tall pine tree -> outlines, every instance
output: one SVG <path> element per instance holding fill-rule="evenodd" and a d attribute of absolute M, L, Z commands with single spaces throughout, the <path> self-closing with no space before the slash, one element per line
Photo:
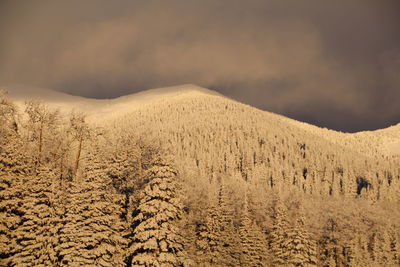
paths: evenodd
<path fill-rule="evenodd" d="M 61 213 L 60 245 L 57 248 L 58 257 L 61 261 L 61 265 L 86 265 L 109 266 L 124 266 L 124 249 L 127 243 L 120 233 L 123 232 L 123 225 L 120 219 L 122 211 L 121 206 L 117 205 L 116 200 L 118 196 L 112 189 L 111 181 L 106 174 L 106 164 L 98 161 L 94 155 L 89 155 L 89 159 L 81 177 L 75 177 L 76 181 L 69 182 L 67 186 L 65 209 L 65 214 Z"/>
<path fill-rule="evenodd" d="M 16 253 L 12 256 L 11 264 L 16 266 L 37 265 L 48 266 L 55 265 L 56 261 L 56 256 L 54 248 L 58 242 L 57 233 L 57 228 L 55 224 L 54 203 L 53 204 L 54 194 L 52 184 L 56 175 L 47 168 L 41 167 L 37 171 L 37 175 L 31 176 L 26 176 L 23 180 L 21 186 L 23 186 L 23 203 L 21 209 L 23 215 L 20 223 L 16 229 L 12 231 L 13 237 L 16 242 Z"/>
<path fill-rule="evenodd" d="M 261 230 L 251 217 L 250 215 L 248 199 L 246 193 L 245 197 L 242 217 L 241 224 L 239 228 L 239 232 L 241 241 L 241 251 L 240 262 L 241 266 L 264 266 L 267 256 L 266 250 L 267 246 L 265 237 Z"/>
<path fill-rule="evenodd" d="M 304 228 L 304 217 L 300 216 L 295 226 L 291 228 L 288 232 L 286 242 L 285 240 L 284 246 L 288 254 L 286 261 L 286 266 L 293 266 L 306 267 L 317 266 L 317 260 L 316 243 L 311 237 L 309 233 Z"/>
<path fill-rule="evenodd" d="M 198 242 L 199 248 L 205 252 L 206 256 L 205 258 L 208 265 L 226 266 L 234 266 L 239 265 L 240 256 L 239 249 L 240 239 L 237 231 L 234 226 L 233 218 L 233 209 L 230 202 L 230 193 L 224 180 L 221 180 L 217 194 L 217 200 L 215 204 L 211 204 L 206 221 L 206 223 L 199 235 L 200 239 Z"/>
<path fill-rule="evenodd" d="M 272 261 L 275 266 L 285 266 L 288 258 L 288 251 L 286 247 L 286 242 L 288 238 L 287 232 L 289 227 L 286 210 L 286 208 L 279 197 L 278 195 L 275 200 L 274 207 L 274 220 L 272 229 L 270 233 L 270 250 L 274 259 Z"/>
<path fill-rule="evenodd" d="M 134 212 L 132 228 L 133 228 L 133 238 L 129 250 L 130 256 L 128 260 L 128 265 L 139 266 L 181 266 L 185 260 L 184 249 L 184 241 L 181 235 L 178 227 L 178 223 L 182 216 L 182 206 L 177 192 L 178 188 L 177 173 L 167 161 L 159 159 L 155 161 L 153 166 L 148 171 L 148 176 L 149 182 L 144 188 L 142 197 L 138 206 Z"/>

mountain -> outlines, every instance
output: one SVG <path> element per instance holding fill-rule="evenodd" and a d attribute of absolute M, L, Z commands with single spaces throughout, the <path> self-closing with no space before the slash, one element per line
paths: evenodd
<path fill-rule="evenodd" d="M 196 266 L 270 266 L 359 266 L 363 264 L 374 266 L 396 266 L 400 261 L 399 250 L 400 204 L 400 124 L 381 130 L 350 134 L 317 127 L 243 104 L 210 90 L 192 84 L 151 90 L 114 99 L 100 100 L 83 98 L 35 88 L 25 95 L 26 88 L 7 88 L 11 99 L 23 114 L 25 99 L 40 98 L 48 107 L 44 115 L 59 107 L 62 118 L 56 120 L 47 115 L 42 117 L 45 127 L 29 113 L 15 120 L 18 127 L 13 131 L 12 122 L 5 138 L 2 166 L 4 185 L 1 197 L 12 195 L 10 177 L 19 177 L 23 182 L 25 172 L 34 177 L 53 177 L 50 184 L 59 191 L 49 191 L 50 207 L 65 210 L 55 219 L 49 215 L 53 226 L 61 228 L 53 235 L 58 241 L 53 245 L 56 257 L 49 257 L 55 266 L 58 261 L 67 264 L 77 263 L 78 254 L 92 255 L 92 248 L 99 249 L 107 246 L 99 241 L 78 250 L 75 245 L 63 246 L 67 239 L 72 244 L 82 242 L 70 235 L 79 228 L 69 219 L 67 210 L 79 212 L 82 223 L 87 219 L 84 210 L 94 208 L 92 198 L 102 205 L 114 205 L 110 212 L 102 215 L 121 222 L 120 226 L 108 225 L 107 231 L 120 234 L 108 236 L 106 243 L 113 248 L 109 258 L 104 254 L 105 261 L 123 265 L 146 264 L 146 260 L 159 261 L 161 253 L 172 253 L 170 264 L 177 267 L 178 262 Z M 162 240 L 150 245 L 145 225 L 162 214 L 159 207 L 169 207 L 164 211 L 173 230 L 173 247 L 164 251 Z M 16 252 L 11 249 L 0 257 L 13 260 L 25 250 L 23 246 Z M 26 189 L 22 183 L 16 186 L 15 198 Z M 98 234 L 93 227 L 83 239 L 90 239 Z M 69 115 L 71 110 L 84 112 L 87 116 Z M 37 104 L 27 109 L 40 111 L 46 108 Z M 23 161 L 24 171 L 9 171 L 18 166 Z M 76 202 L 64 205 L 61 196 Z M 6 216 L 23 217 L 24 211 Z M 175 175 L 178 183 L 169 189 Z M 13 243 L 12 235 L 6 234 L 9 244 Z M 87 263 L 93 263 L 93 257 L 87 256 Z M 163 230 L 161 223 L 152 230 Z M 8 158 L 18 158 L 23 158 L 15 162 Z M 79 195 L 93 191 L 90 196 Z M 129 254 L 118 254 L 123 250 Z"/>
<path fill-rule="evenodd" d="M 195 92 L 213 95 L 219 95 L 218 93 L 195 85 L 189 84 L 185 85 L 153 89 L 112 99 L 93 99 L 69 95 L 64 93 L 42 88 L 23 86 L 5 86 L 3 89 L 9 92 L 9 97 L 22 107 L 27 100 L 35 99 L 44 101 L 48 105 L 54 108 L 60 109 L 62 111 L 69 112 L 74 109 L 84 112 L 91 117 L 99 117 L 102 119 L 106 116 L 110 115 L 117 116 L 122 115 L 136 109 L 164 98 L 174 97 L 191 92 Z"/>
<path fill-rule="evenodd" d="M 183 101 L 185 97 L 195 99 L 204 95 L 210 95 L 222 101 L 229 100 L 218 92 L 190 84 L 184 85 L 153 89 L 112 99 L 93 99 L 70 95 L 52 90 L 25 86 L 17 86 L 5 87 L 4 89 L 10 92 L 9 96 L 22 107 L 26 100 L 33 99 L 38 99 L 42 100 L 52 107 L 67 112 L 74 110 L 82 111 L 95 121 L 110 118 L 114 119 L 132 112 L 137 112 L 142 109 L 147 105 L 158 105 L 161 100 L 169 99 L 171 102 L 179 96 L 179 101 Z M 377 149 L 383 155 L 400 154 L 400 124 L 381 130 L 371 131 L 367 131 L 356 133 L 344 133 L 322 128 L 264 111 L 265 114 L 269 114 L 268 120 L 271 120 L 271 115 L 276 120 L 282 120 L 289 124 L 325 139 L 330 142 L 337 143 L 342 146 L 351 143 L 351 149 L 365 153 L 375 153 Z M 248 110 L 257 110 L 252 107 Z M 236 101 L 230 99 L 233 103 Z"/>

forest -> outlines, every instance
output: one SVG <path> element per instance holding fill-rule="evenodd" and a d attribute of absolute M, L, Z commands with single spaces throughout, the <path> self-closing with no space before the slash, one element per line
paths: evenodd
<path fill-rule="evenodd" d="M 400 128 L 368 133 L 346 134 L 309 125 L 251 107 L 221 96 L 194 91 L 180 92 L 123 113 L 117 111 L 101 119 L 75 110 L 65 111 L 49 105 L 43 100 L 28 100 L 22 105 L 15 103 L 5 92 L 0 92 L 0 266 L 324 266 L 400 266 L 400 155 L 387 153 L 379 144 L 383 140 L 400 138 Z"/>

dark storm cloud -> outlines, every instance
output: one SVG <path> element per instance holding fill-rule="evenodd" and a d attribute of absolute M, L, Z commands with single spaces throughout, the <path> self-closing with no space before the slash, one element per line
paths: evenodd
<path fill-rule="evenodd" d="M 187 83 L 193 83 L 219 91 L 223 94 L 261 108 L 320 125 L 349 131 L 384 127 L 400 121 L 400 110 L 397 103 L 400 99 L 400 48 L 399 19 L 395 16 L 400 12 L 398 1 L 383 0 L 321 1 L 317 0 L 299 1 L 237 1 L 231 0 L 215 1 L 2 1 L 0 5 L 0 83 L 21 83 L 51 88 L 75 94 L 100 98 L 117 96 L 151 88 Z"/>

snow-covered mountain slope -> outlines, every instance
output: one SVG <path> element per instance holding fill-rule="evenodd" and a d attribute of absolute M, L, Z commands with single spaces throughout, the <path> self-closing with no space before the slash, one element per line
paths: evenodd
<path fill-rule="evenodd" d="M 229 99 L 214 91 L 190 84 L 175 86 L 148 90 L 141 92 L 112 99 L 93 99 L 70 95 L 52 90 L 32 87 L 20 86 L 14 86 L 4 87 L 9 93 L 10 97 L 22 108 L 25 101 L 32 99 L 40 99 L 53 108 L 57 108 L 66 113 L 72 110 L 82 111 L 88 115 L 89 121 L 99 124 L 126 116 L 131 113 L 142 114 L 145 110 L 152 109 L 155 111 L 162 110 L 165 114 L 167 108 L 182 103 L 188 103 L 186 108 L 190 108 L 190 101 L 198 100 L 208 96 L 211 103 L 238 103 L 236 101 Z M 384 155 L 400 155 L 400 125 L 390 127 L 382 130 L 361 132 L 352 134 L 339 132 L 301 122 L 279 115 L 264 111 L 245 105 L 240 104 L 248 112 L 247 116 L 249 121 L 254 120 L 251 118 L 253 111 L 258 115 L 262 114 L 265 119 L 265 126 L 278 122 L 288 125 L 306 132 L 311 135 L 326 140 L 330 143 L 339 145 L 364 154 L 371 154 L 380 153 Z M 220 110 L 209 110 L 209 114 L 204 116 L 211 117 L 213 112 L 223 112 Z M 184 116 L 184 114 L 176 114 L 176 116 Z"/>
<path fill-rule="evenodd" d="M 0 193 L 13 201 L 6 201 L 3 211 L 8 217 L 2 235 L 10 252 L 0 257 L 0 266 L 5 255 L 18 263 L 20 255 L 14 257 L 15 237 L 27 237 L 36 242 L 46 229 L 67 229 L 56 232 L 55 245 L 64 265 L 86 253 L 89 260 L 84 259 L 86 265 L 100 257 L 92 251 L 104 251 L 104 259 L 110 259 L 110 251 L 127 251 L 125 245 L 138 241 L 108 241 L 104 244 L 96 241 L 96 248 L 80 246 L 94 237 L 102 240 L 106 229 L 115 240 L 138 233 L 127 234 L 137 218 L 145 218 L 148 209 L 162 220 L 167 217 L 158 215 L 170 212 L 169 204 L 156 204 L 161 210 L 151 205 L 144 209 L 138 208 L 142 204 L 155 203 L 171 194 L 182 200 L 182 206 L 172 205 L 182 211 L 182 230 L 188 252 L 193 258 L 192 262 L 202 262 L 210 246 L 198 246 L 209 229 L 224 229 L 217 239 L 233 236 L 231 246 L 223 242 L 220 251 L 238 246 L 244 227 L 257 227 L 258 231 L 248 236 L 260 236 L 267 248 L 276 225 L 283 225 L 284 229 L 296 229 L 286 237 L 297 238 L 303 229 L 308 241 L 303 244 L 313 244 L 313 251 L 318 251 L 321 264 L 327 262 L 326 251 L 340 251 L 338 258 L 354 258 L 341 256 L 346 251 L 361 253 L 360 261 L 370 266 L 398 266 L 386 263 L 397 251 L 385 250 L 384 255 L 379 248 L 399 244 L 400 202 L 400 156 L 395 154 L 400 125 L 381 130 L 351 134 L 337 132 L 300 122 L 235 101 L 209 90 L 190 85 L 157 89 L 109 100 L 88 99 L 37 89 L 27 94 L 10 89 L 12 98 L 21 105 L 28 98 L 41 98 L 48 106 L 61 108 L 65 113 L 74 108 L 88 113 L 87 123 L 76 114 L 56 120 L 41 104 L 37 114 L 50 114 L 37 123 L 24 119 L 30 116 L 21 109 L 22 116 L 15 116 L 12 103 L 5 98 L 3 110 L 11 117 L 0 117 L 0 133 L 6 123 L 0 139 Z M 177 190 L 151 182 L 166 178 L 167 183 L 172 182 L 170 172 L 179 184 Z M 79 232 L 80 225 L 89 225 L 90 229 L 73 242 L 64 242 Z M 25 231 L 44 219 L 49 221 L 40 232 Z M 24 255 L 32 256 L 29 246 L 18 248 Z M 374 255 L 382 255 L 383 263 L 372 264 Z M 21 206 L 23 212 L 15 212 L 18 203 L 26 203 Z M 103 228 L 105 222 L 112 222 L 111 228 Z M 44 207 L 49 210 L 48 215 L 41 216 Z M 218 266 L 238 266 L 238 262 Z M 193 264 L 197 266 L 210 266 L 210 264 Z M 30 175 L 37 170 L 39 175 Z M 104 209 L 107 213 L 98 215 Z M 114 225 L 122 230 L 113 229 Z M 271 255 L 263 252 L 259 255 Z M 370 251 L 369 247 L 378 248 Z"/>
<path fill-rule="evenodd" d="M 59 109 L 63 112 L 69 112 L 72 110 L 77 110 L 86 113 L 89 118 L 103 120 L 109 118 L 116 117 L 137 109 L 147 104 L 154 103 L 163 99 L 173 97 L 178 97 L 184 94 L 187 95 L 191 93 L 200 94 L 220 95 L 217 92 L 191 84 L 175 86 L 161 88 L 151 89 L 141 92 L 112 99 L 96 99 L 80 97 L 42 88 L 23 86 L 4 86 L 0 88 L 8 91 L 10 98 L 22 108 L 25 102 L 29 100 L 40 100 L 44 102 L 50 107 Z"/>

